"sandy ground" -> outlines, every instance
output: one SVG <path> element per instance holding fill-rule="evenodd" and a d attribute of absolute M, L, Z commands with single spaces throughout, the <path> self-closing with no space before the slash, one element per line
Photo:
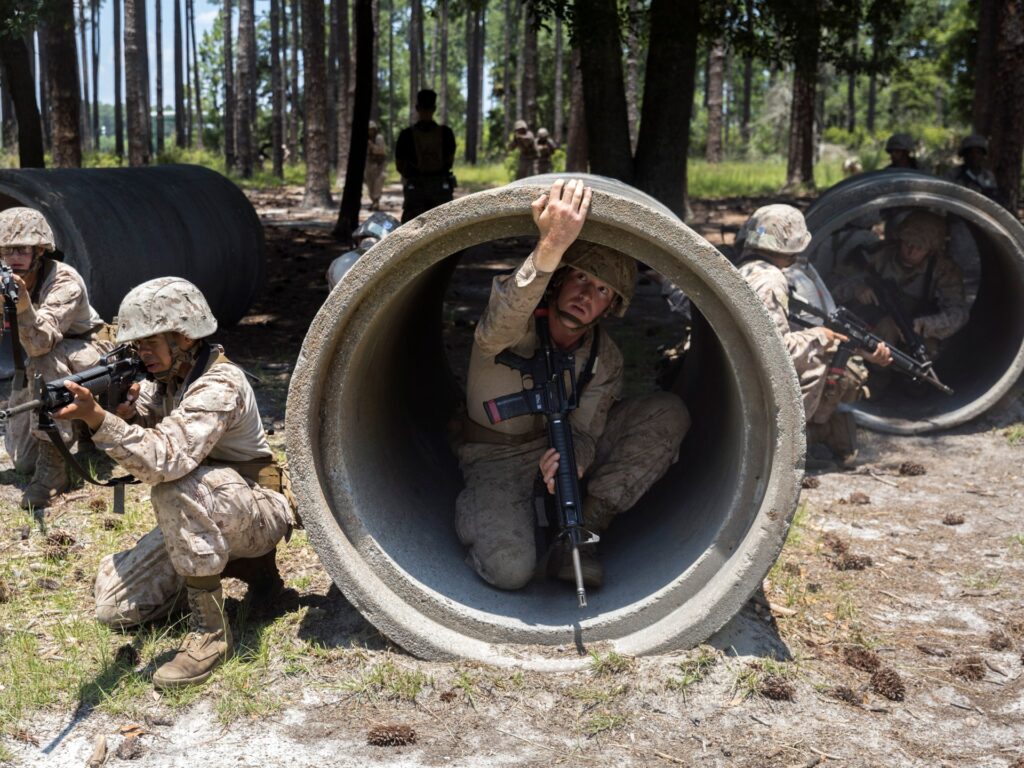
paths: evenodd
<path fill-rule="evenodd" d="M 309 547 L 281 557 L 286 580 L 306 576 L 295 624 L 296 637 L 313 637 L 321 647 L 350 649 L 310 673 L 282 674 L 272 682 L 288 703 L 273 716 L 220 722 L 205 697 L 183 710 L 170 710 L 154 692 L 141 719 L 43 708 L 30 718 L 17 738 L 1 737 L 18 766 L 86 766 L 98 740 L 106 740 L 110 765 L 127 759 L 156 768 L 202 764 L 241 766 L 450 766 L 651 765 L 781 767 L 817 765 L 1024 768 L 1024 446 L 1012 443 L 1006 429 L 1023 418 L 1018 403 L 991 416 L 946 434 L 914 439 L 861 433 L 861 457 L 855 469 L 810 475 L 793 535 L 759 595 L 699 653 L 694 651 L 604 665 L 573 674 L 539 675 L 465 664 L 421 662 L 392 647 L 332 588 Z M 241 326 L 223 336 L 233 357 L 256 366 L 287 359 L 300 342 L 311 311 L 326 294 L 322 271 L 341 249 L 326 236 L 334 212 L 295 216 L 299 192 L 252 195 L 266 222 L 271 254 L 269 291 Z M 423 675 L 424 685 L 412 699 L 340 685 L 371 663 Z M 729 236 L 747 208 L 745 202 L 695 206 L 701 231 L 714 240 Z M 286 372 L 263 368 L 280 382 L 259 392 L 266 421 L 280 443 Z M 401 746 L 371 746 L 368 739 L 382 724 L 415 741 Z M 3 505 L 16 503 L 17 488 L 4 487 Z M 396 188 L 384 200 L 394 207 Z"/>

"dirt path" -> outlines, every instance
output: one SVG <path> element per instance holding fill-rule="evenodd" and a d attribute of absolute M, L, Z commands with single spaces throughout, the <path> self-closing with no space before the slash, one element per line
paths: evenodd
<path fill-rule="evenodd" d="M 141 660 L 124 674 L 138 689 L 115 677 L 88 708 L 66 700 L 32 707 L 0 740 L 12 763 L 27 766 L 85 766 L 99 738 L 106 739 L 112 765 L 138 751 L 137 764 L 162 768 L 198 764 L 245 766 L 452 766 L 649 765 L 780 767 L 813 765 L 1024 768 L 1024 445 L 1017 445 L 1022 409 L 1017 406 L 996 417 L 932 438 L 893 438 L 863 432 L 858 468 L 809 476 L 790 540 L 758 597 L 702 650 L 638 660 L 598 655 L 584 673 L 544 675 L 465 664 L 420 662 L 387 643 L 332 587 L 301 535 L 281 551 L 282 570 L 300 594 L 298 609 L 259 621 L 250 618 L 240 635 L 249 651 L 192 698 L 159 697 L 146 686 L 150 647 L 165 652 L 175 638 L 103 637 L 111 652 L 126 641 L 144 649 Z M 322 274 L 340 248 L 328 238 L 329 211 L 295 224 L 292 196 L 253 195 L 265 217 L 271 254 L 268 290 L 241 325 L 221 336 L 233 357 L 264 380 L 257 390 L 275 445 L 283 445 L 282 420 L 289 367 L 309 319 L 326 294 Z M 80 561 L 63 572 L 84 621 L 92 610 L 88 569 L 97 540 L 90 493 L 81 493 L 52 512 L 84 545 Z M 30 589 L 39 572 L 26 564 L 40 540 L 34 531 L 22 541 L 16 486 L 0 488 L 3 510 L 0 561 L 15 589 Z M 0 607 L 0 640 L 9 650 L 18 631 L 29 631 L 58 658 L 72 656 L 71 642 L 56 629 L 62 613 L 41 599 L 31 620 Z M 736 205 L 696 205 L 705 235 L 728 234 L 743 213 Z M 367 740 L 399 742 L 413 738 L 403 746 L 371 746 Z M 244 619 L 243 603 L 231 601 L 236 622 Z"/>

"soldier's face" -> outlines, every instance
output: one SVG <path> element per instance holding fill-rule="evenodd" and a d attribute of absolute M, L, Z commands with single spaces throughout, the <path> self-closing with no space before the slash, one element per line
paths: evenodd
<path fill-rule="evenodd" d="M 928 249 L 924 247 L 900 240 L 900 261 L 902 265 L 908 268 L 915 268 L 925 261 L 928 255 Z"/>
<path fill-rule="evenodd" d="M 168 371 L 172 364 L 171 349 L 164 334 L 158 334 L 139 340 L 136 344 L 139 355 L 149 373 L 162 373 Z"/>
<path fill-rule="evenodd" d="M 32 265 L 35 250 L 33 246 L 5 246 L 0 249 L 0 260 L 5 265 L 10 267 L 15 273 L 24 274 L 29 271 Z"/>
<path fill-rule="evenodd" d="M 893 165 L 897 167 L 907 167 L 910 165 L 909 161 L 910 157 L 908 152 L 905 150 L 892 150 L 889 154 Z"/>
<path fill-rule="evenodd" d="M 616 294 L 609 284 L 581 270 L 571 270 L 565 279 L 559 291 L 556 304 L 558 310 L 557 317 L 572 330 L 581 328 L 595 321 L 605 313 L 614 301 Z"/>

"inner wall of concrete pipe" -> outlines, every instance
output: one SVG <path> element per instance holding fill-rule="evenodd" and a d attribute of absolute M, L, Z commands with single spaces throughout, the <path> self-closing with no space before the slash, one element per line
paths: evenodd
<path fill-rule="evenodd" d="M 1024 227 L 1000 205 L 977 193 L 941 179 L 914 172 L 882 171 L 848 179 L 825 193 L 809 210 L 806 218 L 814 238 L 810 257 L 829 284 L 835 271 L 828 245 L 832 235 L 841 233 L 858 221 L 876 221 L 875 230 L 883 237 L 883 220 L 895 211 L 925 209 L 944 216 L 951 233 L 949 251 L 964 271 L 968 300 L 972 302 L 968 324 L 943 344 L 934 366 L 941 380 L 955 390 L 951 397 L 929 387 L 889 386 L 882 395 L 858 402 L 854 407 L 858 423 L 873 430 L 901 434 L 917 434 L 956 426 L 983 414 L 1014 390 L 1024 368 Z"/>
<path fill-rule="evenodd" d="M 463 251 L 499 238 L 536 236 L 528 207 L 540 187 L 534 184 L 481 193 L 437 209 L 396 231 L 365 255 L 332 293 L 311 326 L 293 376 L 287 410 L 290 464 L 306 527 L 323 564 L 349 599 L 384 633 L 411 652 L 430 658 L 460 657 L 540 668 L 559 668 L 581 664 L 576 648 L 605 640 L 622 652 L 640 654 L 694 645 L 708 638 L 742 607 L 778 556 L 797 497 L 803 457 L 803 419 L 792 369 L 762 307 L 728 263 L 708 244 L 676 219 L 649 205 L 637 191 L 595 178 L 587 180 L 598 189 L 582 238 L 621 249 L 670 278 L 686 290 L 707 321 L 695 332 L 681 390 L 695 421 L 677 462 L 659 484 L 608 531 L 602 551 L 606 585 L 590 594 L 587 608 L 578 610 L 572 590 L 564 582 L 538 581 L 517 592 L 498 591 L 483 582 L 467 564 L 453 525 L 455 499 L 462 482 L 447 436 L 447 424 L 462 393 L 454 382 L 442 342 L 441 314 L 449 281 Z"/>

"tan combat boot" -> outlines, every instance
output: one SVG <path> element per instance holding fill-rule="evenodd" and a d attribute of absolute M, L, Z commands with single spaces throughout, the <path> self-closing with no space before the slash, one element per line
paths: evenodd
<path fill-rule="evenodd" d="M 162 665 L 152 676 L 155 689 L 162 690 L 203 683 L 210 677 L 214 668 L 232 655 L 233 644 L 229 623 L 223 609 L 224 605 L 223 593 L 219 583 L 219 576 L 187 579 L 188 600 L 191 611 L 189 632 L 182 642 L 174 658 Z"/>
<path fill-rule="evenodd" d="M 71 485 L 68 471 L 63 458 L 57 448 L 47 440 L 38 441 L 38 455 L 32 480 L 23 493 L 20 504 L 23 509 L 48 507 L 51 501 L 69 489 Z"/>

